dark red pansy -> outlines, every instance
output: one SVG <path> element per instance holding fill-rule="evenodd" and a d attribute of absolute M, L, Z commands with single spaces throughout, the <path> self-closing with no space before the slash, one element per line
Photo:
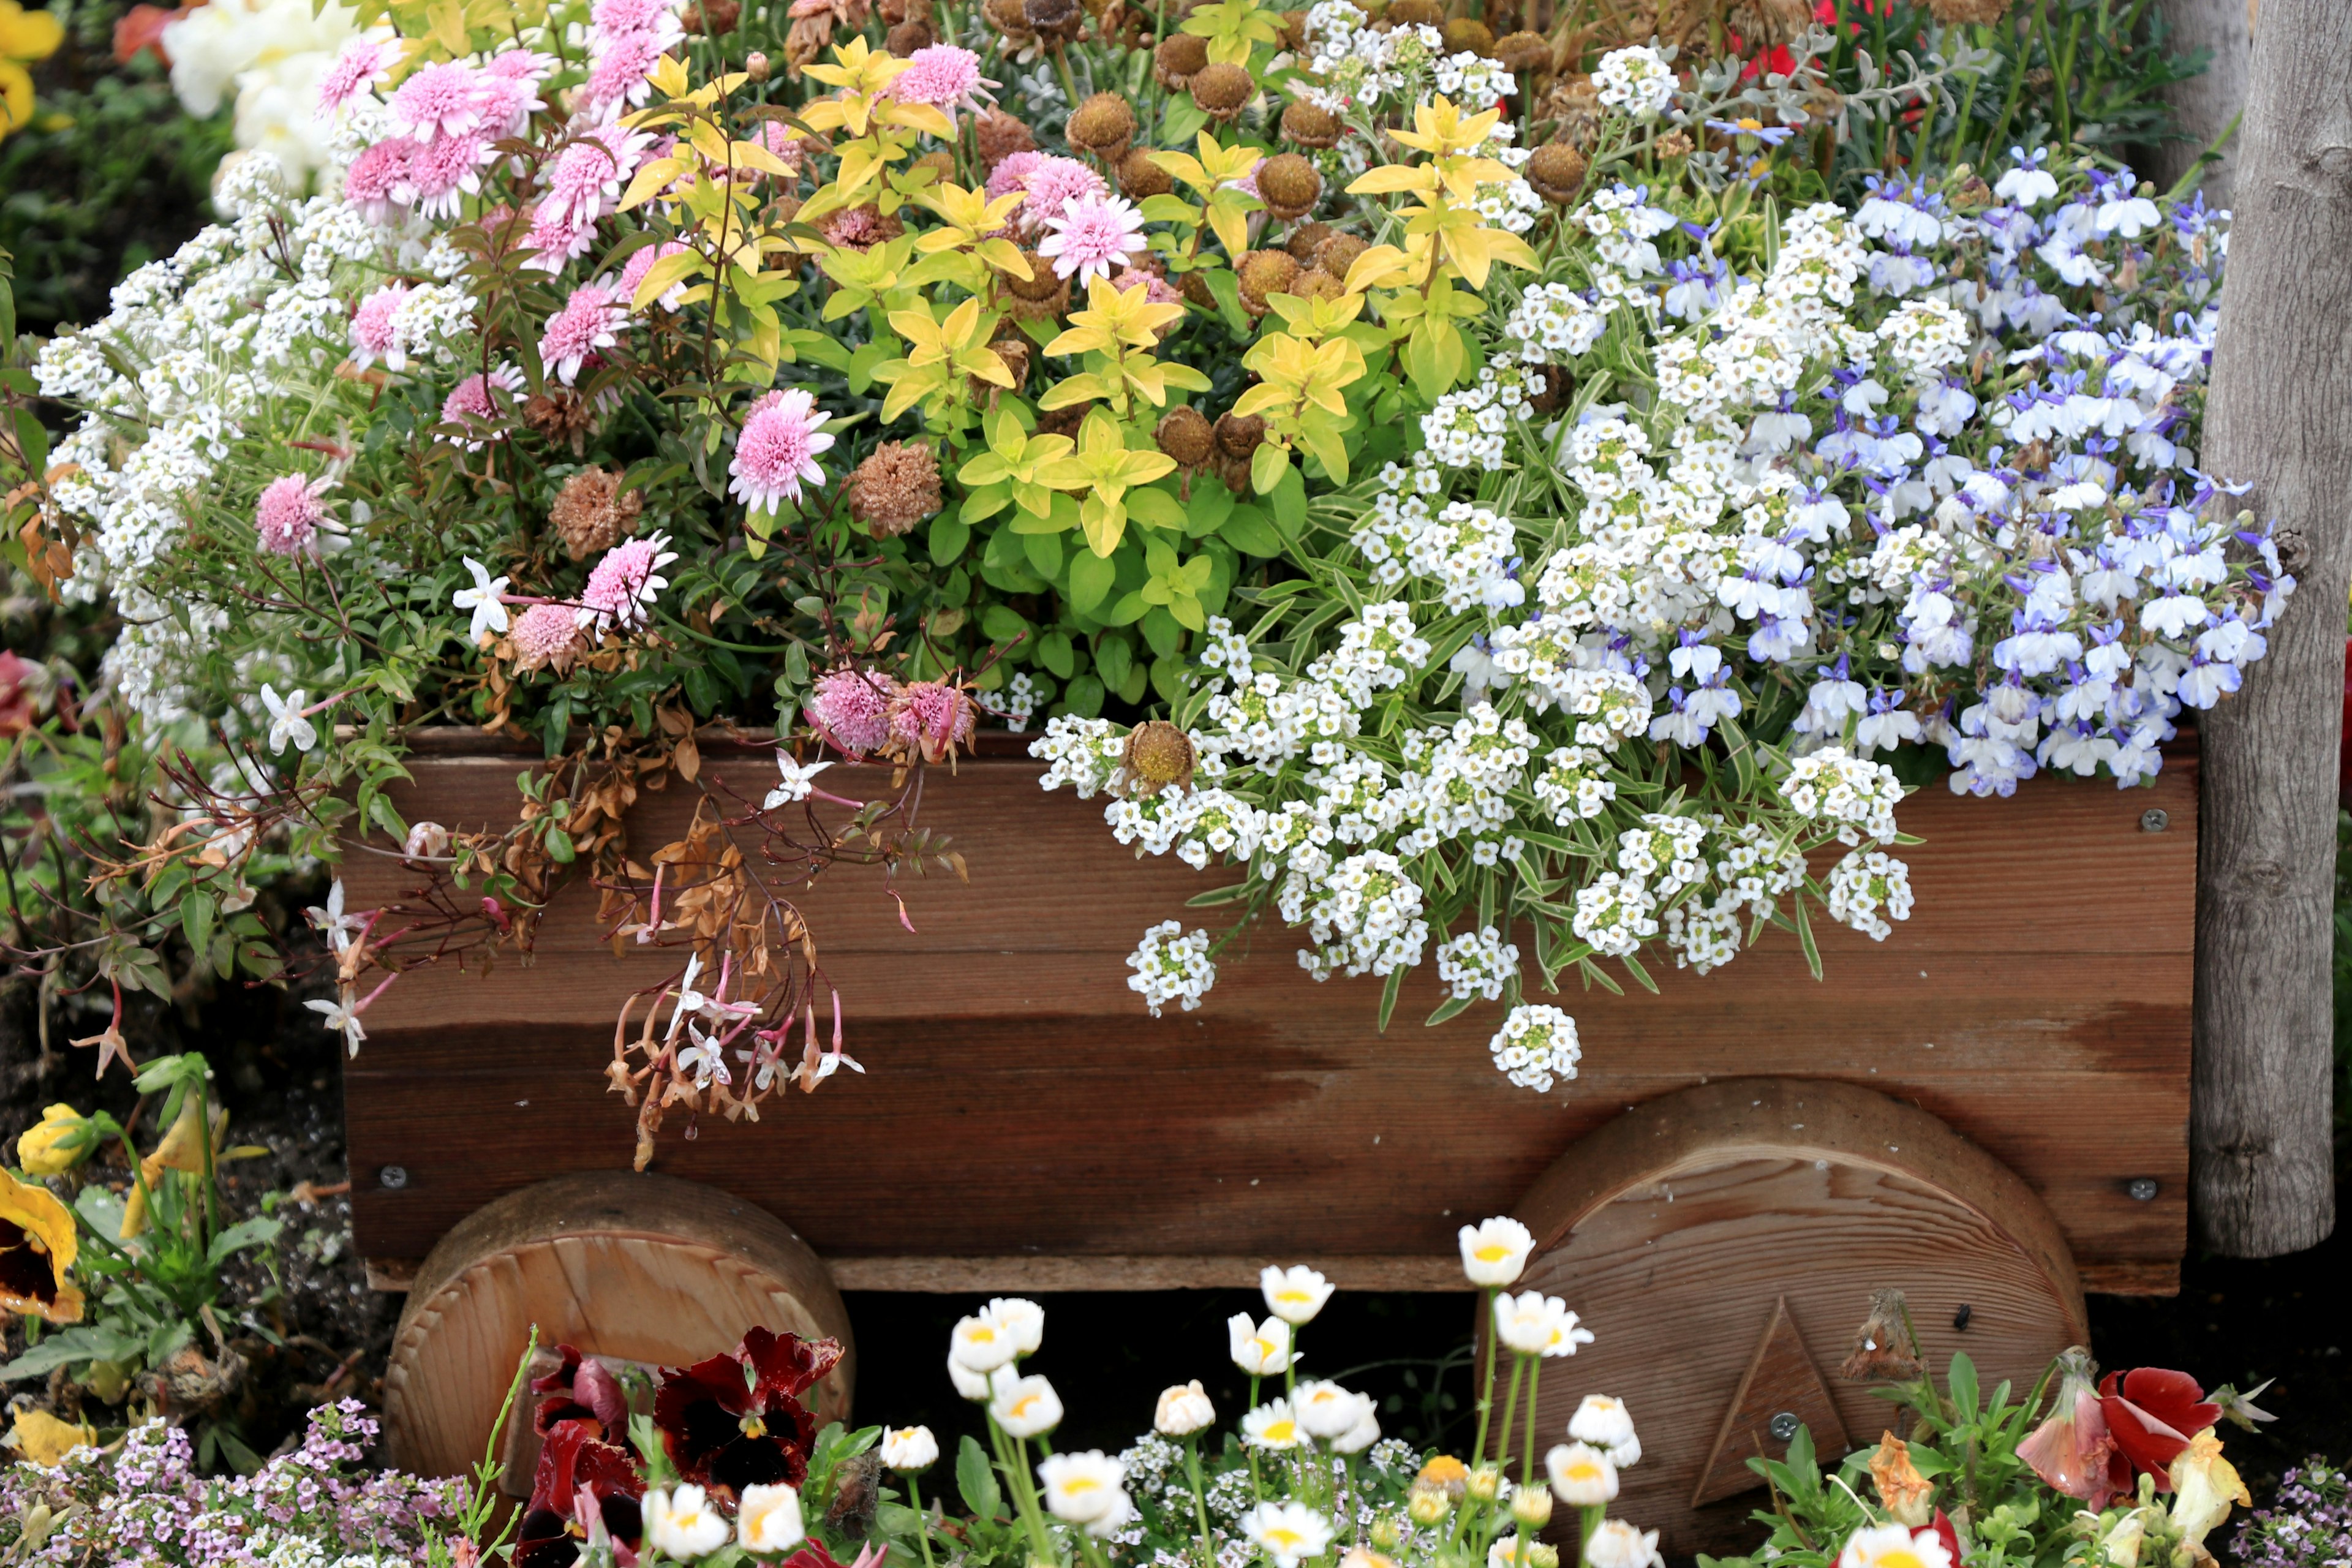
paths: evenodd
<path fill-rule="evenodd" d="M 640 1503 L 645 1485 L 631 1450 L 598 1438 L 595 1421 L 589 1419 L 559 1422 L 546 1436 L 534 1475 L 532 1490 L 518 1536 L 513 1568 L 572 1568 L 589 1531 L 586 1509 L 592 1506 L 615 1546 L 634 1550 L 643 1532 Z"/>
<path fill-rule="evenodd" d="M 2214 1425 L 2221 1414 L 2220 1405 L 2205 1401 L 2202 1389 L 2189 1374 L 2173 1370 L 2144 1367 L 2109 1374 L 2099 1384 L 2101 1411 L 2116 1447 L 2136 1471 L 2154 1477 L 2158 1490 L 2168 1490 L 2170 1462 L 2188 1447 L 2194 1435 Z"/>
<path fill-rule="evenodd" d="M 782 1483 L 799 1487 L 804 1479 L 817 1424 L 798 1397 L 838 1364 L 844 1349 L 835 1340 L 805 1341 L 755 1327 L 733 1352 L 683 1369 L 667 1370 L 656 1396 L 654 1419 L 672 1464 L 684 1480 L 739 1494 L 747 1486 Z"/>
<path fill-rule="evenodd" d="M 627 1429 L 627 1399 L 616 1377 L 601 1363 L 567 1344 L 556 1347 L 562 1363 L 557 1370 L 532 1382 L 532 1391 L 541 1395 L 534 1413 L 534 1428 L 544 1436 L 562 1422 L 585 1420 L 596 1425 L 595 1437 L 624 1439 Z"/>

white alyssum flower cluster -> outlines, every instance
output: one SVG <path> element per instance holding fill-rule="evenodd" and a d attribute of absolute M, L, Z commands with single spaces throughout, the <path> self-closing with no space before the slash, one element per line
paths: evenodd
<path fill-rule="evenodd" d="M 1210 939 L 1204 929 L 1186 933 L 1180 921 L 1169 921 L 1150 928 L 1127 963 L 1138 972 L 1128 980 L 1129 987 L 1140 994 L 1153 1017 L 1160 1015 L 1163 1006 L 1173 1001 L 1184 1011 L 1195 1010 L 1214 981 L 1216 968 L 1209 957 Z"/>

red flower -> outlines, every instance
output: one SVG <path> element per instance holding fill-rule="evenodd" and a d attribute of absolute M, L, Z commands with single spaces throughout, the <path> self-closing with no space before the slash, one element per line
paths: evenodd
<path fill-rule="evenodd" d="M 534 1476 L 533 1490 L 518 1533 L 512 1568 L 572 1568 L 593 1526 L 599 1524 L 614 1543 L 617 1562 L 631 1563 L 643 1529 L 639 1502 L 645 1485 L 629 1449 L 597 1438 L 594 1420 L 559 1421 L 547 1435 Z"/>
<path fill-rule="evenodd" d="M 2169 1467 L 2196 1434 L 2214 1425 L 2221 1414 L 2220 1405 L 2205 1402 L 2201 1387 L 2187 1373 L 2165 1369 L 2141 1368 L 2108 1375 L 2100 1383 L 2100 1409 L 2117 1448 L 2134 1469 L 2155 1478 L 2158 1491 L 2170 1490 Z M 2117 1490 L 2128 1484 L 2127 1474 Z"/>
<path fill-rule="evenodd" d="M 0 651 L 0 738 L 15 736 L 32 728 L 36 721 L 36 705 L 33 679 L 36 668 L 12 651 Z"/>
<path fill-rule="evenodd" d="M 585 1422 L 592 1425 L 591 1436 L 625 1442 L 627 1428 L 627 1400 L 617 1380 L 600 1362 L 585 1357 L 575 1348 L 565 1343 L 556 1348 L 563 1362 L 558 1370 L 532 1382 L 532 1392 L 547 1396 L 540 1399 L 534 1413 L 534 1427 L 543 1437 L 564 1422 Z"/>
<path fill-rule="evenodd" d="M 684 1480 L 736 1493 L 751 1485 L 783 1483 L 797 1487 L 805 1480 L 809 1451 L 816 1432 L 814 1417 L 799 1399 L 842 1359 L 843 1346 L 833 1339 L 807 1341 L 754 1327 L 733 1352 L 681 1370 L 667 1370 L 656 1397 L 654 1419 L 670 1459 Z"/>

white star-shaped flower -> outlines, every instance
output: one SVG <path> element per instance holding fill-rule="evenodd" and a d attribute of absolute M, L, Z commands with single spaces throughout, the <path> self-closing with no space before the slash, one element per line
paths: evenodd
<path fill-rule="evenodd" d="M 475 579 L 474 586 L 457 590 L 453 596 L 453 607 L 472 612 L 470 635 L 478 643 L 487 632 L 506 633 L 510 619 L 501 597 L 510 582 L 508 576 L 492 577 L 485 565 L 469 556 L 461 559 Z"/>
<path fill-rule="evenodd" d="M 834 763 L 829 759 L 803 766 L 780 748 L 776 756 L 782 777 L 780 784 L 770 792 L 764 802 L 764 809 L 772 809 L 806 800 L 814 790 L 814 777 Z"/>
<path fill-rule="evenodd" d="M 270 752 L 283 751 L 289 742 L 299 752 L 306 752 L 318 743 L 318 730 L 301 712 L 306 704 L 306 692 L 298 689 L 281 700 L 271 685 L 265 683 L 260 690 L 261 699 L 270 716 L 268 742 Z"/>

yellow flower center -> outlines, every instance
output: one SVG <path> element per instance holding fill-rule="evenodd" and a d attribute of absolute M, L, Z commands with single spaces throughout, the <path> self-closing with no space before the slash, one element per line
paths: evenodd
<path fill-rule="evenodd" d="M 1508 1257 L 1511 1249 L 1506 1245 L 1489 1242 L 1475 1248 L 1475 1255 L 1479 1261 L 1489 1263 L 1500 1262 Z"/>

